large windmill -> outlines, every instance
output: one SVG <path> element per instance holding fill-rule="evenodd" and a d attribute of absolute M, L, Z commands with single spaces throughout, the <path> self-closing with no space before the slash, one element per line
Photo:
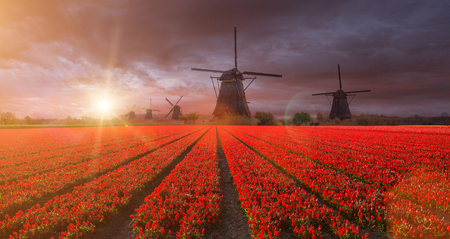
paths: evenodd
<path fill-rule="evenodd" d="M 218 73 L 222 73 L 221 77 L 210 77 L 212 82 L 214 78 L 221 82 L 219 89 L 219 94 L 217 97 L 217 91 L 216 94 L 217 102 L 213 114 L 215 117 L 220 118 L 225 114 L 240 115 L 250 116 L 251 115 L 245 95 L 245 91 L 248 87 L 257 77 L 249 78 L 245 78 L 244 75 L 262 76 L 277 77 L 282 77 L 282 75 L 253 72 L 243 71 L 245 72 L 240 72 L 237 68 L 237 59 L 236 36 L 236 26 L 234 29 L 234 42 L 235 64 L 235 68 L 231 69 L 227 71 L 193 68 L 190 70 L 198 71 L 202 71 Z M 246 79 L 252 79 L 252 81 L 244 88 L 242 81 Z M 215 86 L 213 82 L 213 86 L 215 91 L 216 91 Z"/>
<path fill-rule="evenodd" d="M 371 92 L 371 90 L 366 90 L 354 91 L 344 92 L 342 89 L 340 70 L 340 67 L 338 63 L 339 84 L 340 88 L 340 89 L 335 92 L 320 93 L 316 94 L 312 94 L 312 96 L 320 95 L 324 95 L 329 96 L 333 96 L 333 100 L 331 112 L 330 111 L 329 117 L 330 119 L 339 118 L 340 120 L 347 119 L 351 118 L 352 116 L 349 109 L 349 105 L 353 99 L 356 95 L 356 93 L 367 92 Z M 349 103 L 347 100 L 347 96 L 352 96 L 352 97 Z"/>
<path fill-rule="evenodd" d="M 133 110 L 135 106 L 135 105 L 130 109 L 127 105 L 127 108 L 129 112 L 124 116 L 126 119 L 131 119 L 129 120 L 134 119 L 136 118 L 135 112 Z"/>
<path fill-rule="evenodd" d="M 178 104 L 183 96 L 181 96 L 179 100 L 175 103 L 177 104 L 172 104 L 166 97 L 166 100 L 172 107 L 168 114 L 167 114 L 165 118 L 167 118 L 173 110 L 172 119 L 177 120 L 179 120 L 182 114 L 181 112 L 181 108 Z"/>
<path fill-rule="evenodd" d="M 159 111 L 161 110 L 152 109 L 152 102 L 150 97 L 150 107 L 149 109 L 145 108 L 141 108 L 146 111 L 146 115 L 145 115 L 144 119 L 150 119 L 154 118 L 152 116 L 152 112 L 155 111 Z"/>

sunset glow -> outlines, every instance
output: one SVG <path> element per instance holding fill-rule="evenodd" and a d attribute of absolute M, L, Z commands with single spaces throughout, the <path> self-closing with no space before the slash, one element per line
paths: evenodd
<path fill-rule="evenodd" d="M 237 30 L 237 61 L 239 71 L 276 73 L 284 76 L 278 80 L 260 75 L 245 91 L 252 116 L 258 111 L 270 112 L 280 119 L 287 112 L 307 111 L 311 114 L 329 114 L 331 106 L 325 97 L 312 97 L 314 93 L 333 92 L 339 89 L 337 67 L 340 63 L 343 91 L 351 91 L 363 89 L 371 90 L 371 94 L 359 94 L 350 106 L 351 113 L 406 116 L 437 116 L 450 111 L 449 59 L 448 34 L 450 23 L 450 4 L 446 1 L 431 0 L 421 4 L 403 0 L 399 3 L 351 1 L 324 3 L 297 1 L 285 3 L 273 1 L 225 1 L 191 1 L 181 4 L 168 1 L 111 1 L 92 3 L 88 1 L 54 1 L 44 4 L 39 1 L 1 1 L 0 9 L 0 111 L 13 113 L 20 118 L 27 116 L 35 118 L 97 117 L 98 112 L 112 112 L 117 115 L 124 115 L 129 112 L 125 105 L 136 105 L 136 115 L 146 114 L 141 108 L 148 108 L 151 97 L 154 109 L 162 109 L 161 114 L 166 115 L 170 109 L 165 100 L 185 95 L 180 105 L 185 113 L 194 112 L 211 116 L 217 102 L 210 76 L 221 77 L 220 73 L 191 72 L 192 67 L 222 70 L 234 68 L 234 26 Z M 105 89 L 119 101 L 114 103 L 91 101 L 91 95 L 102 96 Z M 308 104 L 292 102 L 293 98 Z M 252 80 L 245 80 L 245 87 Z"/>

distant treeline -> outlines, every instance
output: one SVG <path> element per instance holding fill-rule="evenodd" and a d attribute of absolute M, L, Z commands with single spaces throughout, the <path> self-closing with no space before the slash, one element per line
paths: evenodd
<path fill-rule="evenodd" d="M 443 113 L 439 116 L 433 117 L 422 117 L 417 115 L 410 117 L 387 116 L 383 115 L 366 115 L 362 114 L 352 118 L 352 122 L 356 123 L 358 125 L 450 125 L 450 117 L 447 113 Z"/>
<path fill-rule="evenodd" d="M 65 119 L 35 119 L 27 116 L 22 119 L 16 117 L 14 113 L 8 112 L 0 112 L 0 125 L 46 125 L 51 124 L 60 125 L 64 125 L 68 124 L 72 125 L 77 124 L 99 124 L 103 121 L 100 119 L 96 119 L 88 117 L 82 117 L 78 119 L 77 118 L 73 118 L 69 116 Z"/>
<path fill-rule="evenodd" d="M 285 119 L 276 119 L 271 113 L 265 112 L 256 112 L 253 117 L 227 115 L 220 119 L 208 119 L 207 116 L 201 116 L 197 113 L 190 113 L 183 116 L 178 124 L 216 124 L 239 125 L 294 125 L 298 126 L 303 125 L 368 125 L 372 126 L 381 125 L 450 125 L 450 117 L 447 113 L 443 113 L 439 116 L 431 117 L 424 117 L 417 115 L 409 117 L 388 116 L 372 114 L 365 114 L 355 115 L 350 119 L 340 120 L 336 118 L 332 120 L 325 114 L 318 113 L 316 117 L 312 117 L 309 113 L 301 111 L 294 114 L 291 118 Z M 136 124 L 142 125 L 149 124 L 172 124 L 177 123 L 172 120 L 156 119 L 149 121 L 142 119 L 127 120 L 122 118 L 114 118 L 110 120 L 106 120 L 84 116 L 80 118 L 73 118 L 69 116 L 64 119 L 34 119 L 28 116 L 20 119 L 12 112 L 0 112 L 0 125 L 109 125 Z"/>

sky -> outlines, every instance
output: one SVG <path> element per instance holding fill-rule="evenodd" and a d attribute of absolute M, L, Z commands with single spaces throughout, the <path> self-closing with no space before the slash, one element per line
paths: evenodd
<path fill-rule="evenodd" d="M 258 76 L 245 92 L 251 113 L 259 111 L 269 112 L 278 117 L 290 117 L 296 112 L 304 111 L 314 116 L 318 113 L 328 115 L 331 109 L 330 100 L 325 96 L 311 96 L 315 93 L 330 92 L 339 90 L 338 63 L 341 69 L 342 87 L 344 91 L 371 90 L 371 92 L 357 94 L 350 103 L 351 114 L 374 114 L 392 116 L 437 116 L 450 112 L 450 1 L 387 1 L 247 1 L 231 0 L 227 1 L 207 0 L 177 1 L 173 0 L 127 1 L 8 1 L 0 0 L 0 111 L 13 113 L 20 118 L 27 116 L 34 118 L 101 117 L 111 118 L 128 112 L 127 107 L 133 107 L 137 114 L 144 113 L 143 108 L 149 108 L 151 99 L 153 108 L 161 110 L 164 115 L 171 109 L 166 97 L 173 103 L 183 96 L 179 104 L 183 113 L 197 112 L 204 115 L 212 115 L 217 99 L 209 76 L 221 76 L 215 73 L 192 71 L 192 67 L 221 70 L 234 69 L 234 27 L 237 27 L 237 61 L 239 70 L 277 74 L 282 74 L 282 78 Z M 109 111 L 102 111 L 98 105 L 102 102 L 109 104 Z"/>

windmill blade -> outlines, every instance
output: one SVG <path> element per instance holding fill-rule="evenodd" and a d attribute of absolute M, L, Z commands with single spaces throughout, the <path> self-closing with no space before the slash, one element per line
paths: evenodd
<path fill-rule="evenodd" d="M 338 63 L 338 69 L 339 81 L 340 89 L 342 89 L 341 79 L 340 68 L 339 64 Z"/>
<path fill-rule="evenodd" d="M 246 78 L 248 79 L 252 79 L 252 80 L 247 86 L 244 90 L 245 91 L 251 84 L 256 78 L 256 77 L 252 78 Z"/>
<path fill-rule="evenodd" d="M 212 72 L 219 73 L 223 73 L 226 71 L 217 70 L 205 69 L 195 68 L 191 68 L 191 70 L 195 71 L 199 71 Z"/>
<path fill-rule="evenodd" d="M 180 101 L 183 96 L 183 94 L 178 101 L 177 101 L 175 105 L 177 105 Z"/>
<path fill-rule="evenodd" d="M 162 110 L 151 110 L 154 111 L 160 112 Z"/>
<path fill-rule="evenodd" d="M 166 119 L 168 117 L 173 110 L 173 107 L 165 117 Z"/>
<path fill-rule="evenodd" d="M 264 73 L 252 72 L 251 72 L 246 71 L 242 72 L 242 74 L 253 75 L 262 76 L 277 77 L 281 78 L 282 76 L 283 75 L 275 74 Z"/>
<path fill-rule="evenodd" d="M 234 27 L 234 43 L 235 59 L 235 67 L 237 70 L 237 47 L 236 32 L 236 27 Z"/>
<path fill-rule="evenodd" d="M 129 116 L 130 112 L 128 113 L 123 117 L 127 118 Z"/>
<path fill-rule="evenodd" d="M 166 101 L 169 102 L 170 105 L 175 106 L 169 101 L 166 97 Z"/>
<path fill-rule="evenodd" d="M 363 90 L 359 91 L 350 91 L 345 93 L 356 93 L 367 92 L 371 92 L 371 90 Z"/>
<path fill-rule="evenodd" d="M 132 111 L 136 105 L 134 105 L 130 111 Z"/>
<path fill-rule="evenodd" d="M 336 92 L 326 92 L 328 93 L 324 93 L 312 94 L 312 96 L 321 95 L 332 95 Z"/>
<path fill-rule="evenodd" d="M 217 93 L 213 79 L 213 78 L 214 77 L 210 76 L 214 90 L 215 91 L 216 99 L 218 99 Z"/>
<path fill-rule="evenodd" d="M 126 106 L 129 111 L 131 111 L 127 105 Z"/>

